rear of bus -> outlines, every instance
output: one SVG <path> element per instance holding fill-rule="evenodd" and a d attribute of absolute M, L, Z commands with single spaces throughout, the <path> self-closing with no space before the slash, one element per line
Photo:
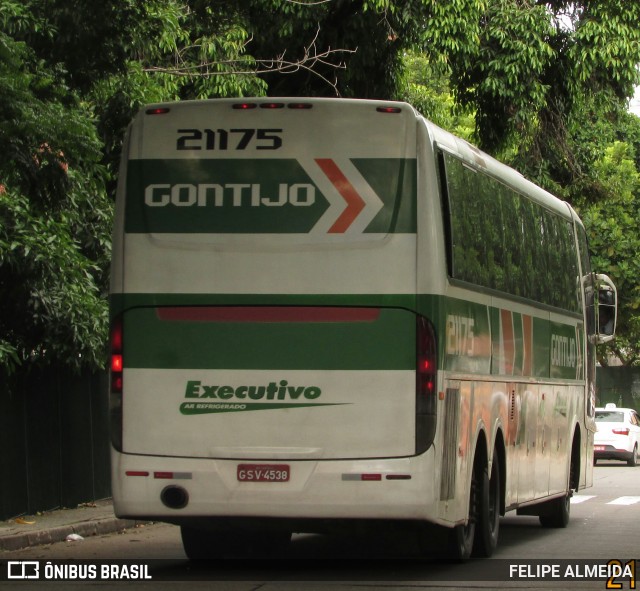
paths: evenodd
<path fill-rule="evenodd" d="M 430 321 L 416 313 L 417 134 L 420 119 L 408 105 L 376 101 L 259 99 L 188 102 L 145 107 L 133 121 L 127 138 L 118 194 L 111 288 L 112 346 L 112 475 L 115 510 L 120 517 L 151 518 L 182 524 L 269 519 L 281 520 L 300 532 L 314 520 L 425 518 L 434 495 L 435 364 L 436 338 Z"/>

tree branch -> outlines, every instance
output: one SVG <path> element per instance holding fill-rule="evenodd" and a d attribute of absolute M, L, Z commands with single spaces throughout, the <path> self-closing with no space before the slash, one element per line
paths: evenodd
<path fill-rule="evenodd" d="M 233 75 L 254 75 L 270 73 L 292 74 L 304 70 L 321 79 L 334 89 L 335 93 L 339 95 L 336 78 L 332 81 L 316 69 L 320 65 L 335 70 L 346 70 L 346 63 L 340 58 L 345 55 L 356 53 L 357 49 L 334 49 L 328 48 L 320 52 L 316 44 L 320 31 L 319 26 L 313 39 L 305 49 L 301 58 L 294 60 L 286 59 L 286 50 L 275 58 L 267 59 L 257 59 L 249 57 L 226 60 L 204 61 L 198 64 L 188 64 L 184 58 L 186 53 L 195 49 L 199 49 L 201 45 L 191 45 L 176 52 L 175 65 L 171 66 L 151 66 L 142 69 L 146 72 L 161 73 L 176 76 L 201 77 Z M 251 42 L 249 38 L 245 47 Z M 220 67 L 227 68 L 220 71 Z"/>

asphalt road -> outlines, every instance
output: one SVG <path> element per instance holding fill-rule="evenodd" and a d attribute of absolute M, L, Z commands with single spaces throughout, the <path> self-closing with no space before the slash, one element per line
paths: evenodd
<path fill-rule="evenodd" d="M 622 463 L 602 462 L 594 470 L 594 487 L 582 491 L 572 500 L 571 521 L 568 528 L 558 530 L 541 528 L 537 518 L 509 514 L 501 520 L 499 546 L 492 560 L 474 560 L 461 564 L 429 563 L 417 554 L 412 536 L 402 532 L 391 535 L 341 536 L 295 535 L 287 556 L 269 561 L 228 561 L 224 563 L 193 564 L 185 559 L 178 527 L 160 523 L 129 530 L 124 533 L 91 538 L 78 542 L 65 542 L 5 553 L 0 556 L 3 560 L 39 560 L 97 561 L 134 560 L 147 565 L 152 581 L 128 582 L 130 586 L 145 588 L 205 588 L 220 591 L 272 591 L 278 589 L 325 589 L 329 586 L 332 590 L 513 588 L 540 589 L 607 589 L 605 580 L 584 580 L 579 567 L 585 562 L 590 565 L 616 559 L 635 567 L 635 559 L 640 560 L 640 467 L 631 468 Z M 12 583 L 12 589 L 68 589 L 70 582 Z M 558 577 L 547 581 L 535 576 L 517 579 L 515 573 L 538 575 L 536 564 L 552 568 L 559 564 Z M 119 588 L 120 584 L 92 582 L 90 588 Z M 609 582 L 622 584 L 622 589 L 634 588 L 629 580 L 621 578 Z M 568 564 L 575 576 L 565 577 Z M 70 583 L 78 588 L 89 583 Z"/>

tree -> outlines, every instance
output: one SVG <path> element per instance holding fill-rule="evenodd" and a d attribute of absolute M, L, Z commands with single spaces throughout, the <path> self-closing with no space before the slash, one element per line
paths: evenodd
<path fill-rule="evenodd" d="M 422 115 L 437 125 L 469 141 L 474 141 L 475 121 L 472 113 L 461 111 L 457 106 L 451 91 L 449 77 L 444 64 L 432 64 L 425 55 L 414 52 L 407 52 L 404 57 L 404 68 L 403 91 L 399 98 L 414 106 Z"/>
<path fill-rule="evenodd" d="M 261 78 L 267 82 L 270 96 L 332 96 L 389 99 L 397 96 L 400 88 L 403 52 L 415 45 L 419 38 L 421 26 L 429 12 L 421 0 L 334 0 L 327 2 L 293 2 L 289 0 L 248 0 L 246 16 L 249 24 L 248 29 L 252 36 L 251 51 L 255 57 L 285 55 L 295 61 L 305 55 L 311 42 L 320 52 L 335 51 L 331 60 L 317 61 L 310 67 L 290 68 L 284 76 L 281 72 L 261 74 Z"/>
<path fill-rule="evenodd" d="M 59 71 L 44 68 L 27 46 L 0 32 L 0 149 L 0 297 L 3 303 L 0 313 L 0 365 L 11 371 L 19 364 L 60 362 L 74 367 L 103 365 L 107 315 L 105 296 L 110 245 L 111 205 L 104 188 L 105 170 L 100 164 L 101 147 L 91 120 L 75 95 L 59 82 Z M 3 18 L 8 14 L 5 4 Z"/>
<path fill-rule="evenodd" d="M 423 51 L 432 63 L 446 63 L 456 105 L 475 114 L 475 138 L 482 148 L 517 168 L 530 179 L 572 203 L 584 217 L 597 270 L 611 275 L 618 285 L 621 302 L 617 345 L 600 352 L 603 360 L 612 352 L 626 363 L 638 362 L 640 354 L 638 303 L 640 280 L 637 269 L 640 242 L 636 237 L 640 214 L 634 203 L 639 195 L 637 181 L 639 128 L 626 113 L 626 103 L 639 79 L 637 66 L 640 62 L 640 4 L 616 0 L 606 1 L 456 0 L 446 11 L 431 7 L 434 18 L 425 23 Z M 461 12 L 469 16 L 466 25 L 458 18 Z"/>
<path fill-rule="evenodd" d="M 531 165 L 540 165 L 552 152 L 554 161 L 566 146 L 566 131 L 571 118 L 581 111 L 584 97 L 595 97 L 603 108 L 611 101 L 618 102 L 631 96 L 638 79 L 636 64 L 640 63 L 640 33 L 637 24 L 640 14 L 640 4 L 617 0 L 578 2 L 519 0 L 457 0 L 475 22 L 468 25 L 468 36 L 456 44 L 449 34 L 443 38 L 439 31 L 443 25 L 429 22 L 425 30 L 424 53 L 441 59 L 444 54 L 451 70 L 451 81 L 457 101 L 462 105 L 471 107 L 476 111 L 477 133 L 481 146 L 493 152 L 511 144 L 515 138 L 529 138 L 526 146 Z M 455 14 L 444 18 L 445 23 L 458 19 Z"/>
<path fill-rule="evenodd" d="M 14 302 L 0 316 L 0 365 L 60 359 L 72 364 L 98 363 L 106 336 L 105 303 L 111 202 L 124 129 L 141 104 L 160 101 L 250 95 L 333 96 L 392 99 L 405 97 L 442 125 L 468 138 L 475 120 L 475 139 L 484 149 L 516 166 L 526 175 L 579 207 L 589 227 L 597 263 L 624 285 L 624 299 L 639 283 L 622 265 L 637 253 L 633 241 L 623 244 L 610 211 L 638 218 L 632 199 L 616 197 L 629 160 L 639 169 L 640 131 L 623 117 L 624 103 L 639 75 L 634 65 L 640 62 L 640 4 L 623 0 L 568 1 L 558 0 L 245 0 L 105 0 L 97 4 L 79 0 L 0 0 L 0 90 L 3 94 L 0 115 L 0 292 Z M 620 335 L 627 339 L 624 350 L 640 350 L 632 298 L 624 301 Z M 602 257 L 600 235 L 619 241 L 616 257 Z M 614 151 L 603 157 L 606 145 Z"/>
<path fill-rule="evenodd" d="M 615 282 L 618 292 L 618 334 L 615 342 L 601 352 L 600 359 L 603 366 L 608 364 L 608 355 L 612 354 L 626 366 L 640 362 L 640 243 L 637 231 L 640 216 L 640 207 L 637 202 L 640 195 L 640 174 L 636 165 L 634 149 L 628 143 L 617 141 L 609 145 L 594 166 L 594 177 L 600 185 L 599 190 L 607 195 L 607 199 L 585 200 L 579 209 L 588 231 L 595 269 L 605 269 Z"/>

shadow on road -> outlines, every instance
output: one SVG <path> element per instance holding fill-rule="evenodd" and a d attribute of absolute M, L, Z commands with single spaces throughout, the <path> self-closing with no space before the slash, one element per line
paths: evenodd
<path fill-rule="evenodd" d="M 421 555 L 414 531 L 401 529 L 391 530 L 387 528 L 354 534 L 330 535 L 295 535 L 287 552 L 272 559 L 240 559 L 162 563 L 153 566 L 155 580 L 204 580 L 319 581 L 499 581 L 507 579 L 509 566 L 513 561 L 500 557 L 500 546 L 511 549 L 515 546 L 543 540 L 547 536 L 553 535 L 553 530 L 542 528 L 537 518 L 521 517 L 508 517 L 501 520 L 500 543 L 494 559 L 473 559 L 463 562 L 425 555 Z"/>

